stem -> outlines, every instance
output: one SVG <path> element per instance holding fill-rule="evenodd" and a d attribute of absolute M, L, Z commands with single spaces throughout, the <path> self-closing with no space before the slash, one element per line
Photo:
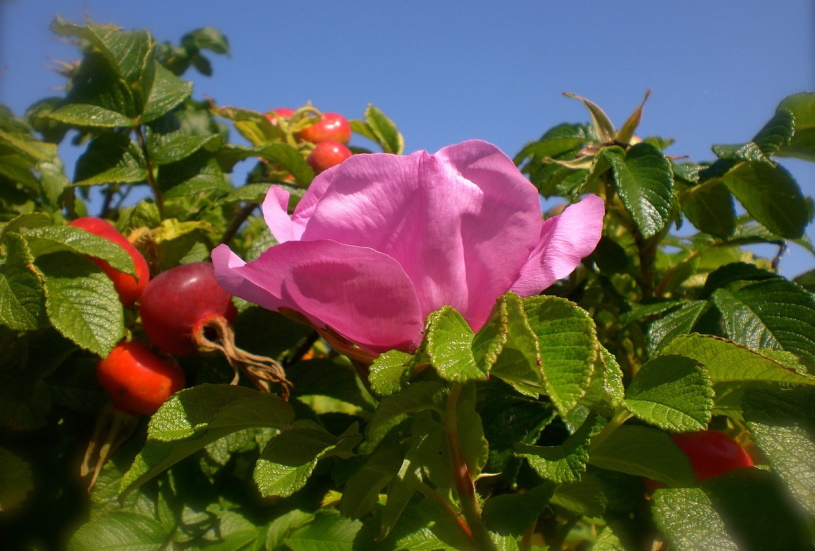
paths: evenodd
<path fill-rule="evenodd" d="M 475 544 L 475 541 L 472 533 L 469 527 L 462 519 L 459 513 L 441 496 L 434 490 L 423 483 L 419 485 L 419 490 L 426 496 L 431 498 L 441 505 L 444 510 L 453 518 L 468 540 Z"/>
<path fill-rule="evenodd" d="M 456 489 L 460 499 L 464 516 L 478 548 L 484 551 L 495 551 L 495 547 L 486 528 L 483 523 L 481 516 L 480 506 L 471 474 L 465 459 L 458 434 L 457 417 L 457 405 L 463 386 L 459 383 L 452 383 L 446 407 L 445 422 L 445 429 L 453 467 L 453 476 Z"/>
<path fill-rule="evenodd" d="M 230 222 L 221 239 L 220 244 L 228 244 L 249 216 L 259 205 L 259 203 L 248 203 L 242 207 Z"/>
<path fill-rule="evenodd" d="M 608 437 L 628 420 L 633 416 L 627 409 L 621 407 L 615 414 L 609 422 L 594 439 L 591 443 L 589 451 L 590 454 L 598 448 Z"/>
<path fill-rule="evenodd" d="M 154 195 L 160 218 L 164 219 L 164 213 L 163 209 L 164 205 L 162 196 L 154 176 L 154 171 L 151 159 L 146 145 L 146 141 L 143 134 L 141 125 L 136 125 L 136 132 L 137 140 L 141 148 L 145 158 L 147 173 L 146 179 Z"/>

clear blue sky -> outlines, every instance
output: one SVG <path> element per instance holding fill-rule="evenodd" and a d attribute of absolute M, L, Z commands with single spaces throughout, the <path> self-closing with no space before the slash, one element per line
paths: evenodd
<path fill-rule="evenodd" d="M 587 120 L 583 105 L 560 94 L 569 90 L 600 103 L 618 124 L 633 110 L 648 87 L 653 89 L 639 134 L 674 137 L 677 141 L 667 152 L 701 161 L 711 159 L 710 144 L 746 142 L 770 117 L 779 101 L 791 93 L 815 89 L 814 16 L 813 1 L 720 0 L 648 1 L 529 0 L 523 1 L 300 1 L 249 0 L 184 2 L 169 0 L 0 0 L 0 100 L 20 115 L 33 100 L 50 95 L 63 79 L 48 69 L 48 58 L 75 59 L 78 53 L 49 33 L 48 26 L 56 13 L 76 22 L 87 16 L 98 22 L 114 22 L 126 28 L 149 28 L 159 41 L 178 41 L 185 32 L 206 25 L 217 27 L 229 37 L 233 57 L 211 56 L 215 74 L 211 79 L 190 71 L 195 97 L 211 96 L 221 105 L 234 105 L 263 111 L 280 106 L 298 107 L 310 99 L 317 108 L 359 118 L 370 101 L 382 109 L 401 127 L 408 151 L 431 150 L 471 138 L 490 140 L 511 155 L 554 124 Z M 815 267 L 815 258 L 794 245 L 781 265 L 788 277 Z M 815 195 L 815 168 L 806 163 L 783 160 L 807 194 Z"/>

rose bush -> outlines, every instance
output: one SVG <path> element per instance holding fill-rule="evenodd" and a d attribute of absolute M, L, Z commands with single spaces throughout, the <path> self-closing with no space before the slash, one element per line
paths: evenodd
<path fill-rule="evenodd" d="M 432 155 L 423 151 L 407 156 L 376 154 L 355 156 L 316 178 L 290 218 L 287 212 L 289 192 L 272 186 L 263 204 L 264 219 L 278 243 L 252 262 L 246 263 L 223 244 L 212 252 L 217 280 L 228 292 L 272 310 L 291 309 L 301 314 L 318 329 L 328 328 L 362 348 L 375 353 L 391 349 L 413 351 L 420 344 L 426 315 L 448 304 L 456 308 L 476 332 L 486 322 L 496 298 L 510 290 L 523 296 L 535 295 L 569 273 L 596 247 L 601 235 L 604 206 L 602 199 L 592 195 L 543 222 L 537 190 L 497 147 L 475 139 L 447 147 Z"/>

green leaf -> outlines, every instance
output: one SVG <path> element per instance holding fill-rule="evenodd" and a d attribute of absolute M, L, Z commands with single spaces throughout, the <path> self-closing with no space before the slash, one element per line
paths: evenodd
<path fill-rule="evenodd" d="M 256 155 L 274 163 L 285 169 L 293 175 L 299 185 L 306 186 L 311 183 L 314 177 L 314 171 L 304 159 L 300 151 L 286 143 L 273 143 L 252 149 Z"/>
<path fill-rule="evenodd" d="M 392 350 L 382 354 L 375 359 L 369 369 L 369 383 L 373 391 L 380 396 L 389 396 L 398 392 L 406 387 L 415 359 L 413 355 L 397 350 Z"/>
<path fill-rule="evenodd" d="M 51 226 L 23 229 L 22 233 L 30 249 L 32 255 L 37 257 L 58 252 L 71 252 L 105 260 L 113 268 L 122 272 L 134 275 L 134 266 L 132 258 L 121 246 L 109 240 L 94 234 L 81 228 L 65 225 L 67 226 Z"/>
<path fill-rule="evenodd" d="M 625 208 L 629 213 L 643 237 L 650 238 L 661 232 L 670 222 L 672 214 L 673 186 L 673 176 L 671 163 L 659 149 L 650 144 L 643 142 L 632 146 L 626 153 L 620 147 L 604 148 L 601 153 L 610 163 L 613 171 L 616 187 Z"/>
<path fill-rule="evenodd" d="M 443 379 L 454 382 L 464 382 L 472 380 L 483 380 L 487 379 L 487 373 L 482 366 L 478 365 L 473 354 L 473 331 L 460 313 L 450 306 L 445 306 L 428 316 L 422 349 L 429 359 L 431 364 Z"/>
<path fill-rule="evenodd" d="M 314 521 L 294 531 L 284 542 L 292 551 L 353 551 L 355 538 L 362 525 L 360 521 L 352 520 L 335 513 L 323 511 L 315 515 Z"/>
<path fill-rule="evenodd" d="M 738 551 L 742 549 L 727 532 L 724 522 L 714 508 L 710 498 L 700 488 L 672 488 L 670 489 L 659 489 L 653 494 L 652 510 L 656 524 L 666 538 L 672 549 L 679 551 Z"/>
<path fill-rule="evenodd" d="M 105 133 L 92 140 L 86 150 L 77 161 L 74 179 L 76 185 L 105 185 L 111 183 L 138 183 L 146 181 L 147 176 L 146 163 L 139 146 L 133 142 L 125 134 Z"/>
<path fill-rule="evenodd" d="M 284 139 L 285 135 L 280 128 L 271 124 L 264 114 L 252 110 L 234 107 L 220 107 L 213 111 L 214 114 L 232 121 L 239 133 L 250 142 L 253 146 L 261 146 L 269 144 L 273 142 L 279 142 Z"/>
<path fill-rule="evenodd" d="M 637 373 L 626 390 L 623 406 L 640 420 L 672 432 L 688 432 L 704 430 L 710 421 L 714 394 L 711 382 L 704 369 L 694 360 L 680 356 L 667 356 L 663 355 L 648 361 Z"/>
<path fill-rule="evenodd" d="M 763 163 L 741 163 L 723 175 L 723 182 L 754 219 L 771 231 L 783 237 L 792 239 L 801 237 L 809 219 L 808 207 L 798 184 L 789 172 L 782 167 Z"/>
<path fill-rule="evenodd" d="M 589 456 L 589 447 L 592 440 L 606 424 L 605 420 L 597 415 L 591 415 L 580 427 L 575 433 L 568 437 L 562 445 L 554 446 L 535 446 L 520 444 L 515 446 L 516 454 L 524 458 L 540 477 L 558 483 L 568 483 L 580 481 L 585 472 Z"/>
<path fill-rule="evenodd" d="M 152 162 L 156 165 L 168 164 L 182 160 L 202 148 L 214 151 L 221 143 L 223 138 L 218 134 L 207 134 L 201 135 L 190 133 L 189 129 L 184 127 L 173 114 L 156 119 L 147 126 L 146 138 L 147 148 Z"/>
<path fill-rule="evenodd" d="M 623 383 L 623 373 L 615 357 L 603 345 L 598 345 L 599 353 L 591 383 L 583 402 L 598 411 L 602 411 L 603 404 L 607 405 L 611 410 L 618 408 L 622 403 L 625 391 Z"/>
<path fill-rule="evenodd" d="M 611 526 L 606 526 L 598 536 L 592 548 L 592 551 L 626 551 L 626 549 L 623 545 L 618 537 L 614 532 Z"/>
<path fill-rule="evenodd" d="M 303 511 L 299 509 L 295 509 L 276 517 L 268 526 L 265 541 L 267 550 L 274 550 L 283 544 L 283 540 L 293 531 L 310 522 L 314 519 L 314 515 Z"/>
<path fill-rule="evenodd" d="M 125 511 L 117 511 L 112 513 L 94 518 L 89 522 L 81 526 L 73 535 L 68 544 L 68 551 L 108 550 L 113 551 L 158 551 L 164 549 L 170 534 L 157 520 L 135 512 Z"/>
<path fill-rule="evenodd" d="M 392 120 L 387 117 L 382 111 L 372 104 L 369 104 L 364 114 L 365 120 L 372 134 L 376 137 L 376 142 L 382 147 L 383 152 L 401 155 L 404 150 L 404 141 L 403 137 Z"/>
<path fill-rule="evenodd" d="M 135 127 L 138 123 L 134 120 L 118 112 L 95 105 L 76 103 L 73 103 L 57 108 L 48 115 L 50 118 L 66 124 L 84 127 L 97 127 L 104 128 L 127 127 L 125 128 Z"/>
<path fill-rule="evenodd" d="M 349 478 L 345 485 L 339 511 L 349 518 L 360 519 L 372 511 L 378 502 L 380 492 L 387 486 L 400 470 L 402 458 L 398 450 L 393 448 L 387 448 L 373 453 L 362 467 Z M 388 501 L 392 500 L 389 493 Z"/>
<path fill-rule="evenodd" d="M 589 314 L 578 306 L 564 299 L 548 296 L 536 296 L 523 299 L 523 305 L 531 327 L 538 339 L 543 366 L 545 390 L 563 416 L 573 409 L 586 392 L 589 386 L 597 356 L 598 345 L 595 325 Z"/>
<path fill-rule="evenodd" d="M 55 144 L 39 141 L 35 139 L 28 133 L 10 133 L 0 128 L 0 146 L 7 148 L 23 156 L 26 160 L 34 162 L 39 161 L 52 161 L 57 155 L 57 148 Z"/>
<path fill-rule="evenodd" d="M 153 81 L 139 122 L 143 124 L 151 122 L 168 113 L 191 95 L 192 83 L 183 81 L 160 64 L 153 61 L 155 68 L 155 77 Z"/>
<path fill-rule="evenodd" d="M 695 300 L 687 303 L 675 309 L 653 322 L 648 331 L 648 349 L 649 355 L 654 356 L 678 336 L 691 332 L 696 324 L 709 308 L 708 300 Z"/>
<path fill-rule="evenodd" d="M 37 329 L 43 326 L 46 320 L 45 297 L 42 283 L 36 272 L 29 267 L 33 262 L 33 257 L 24 238 L 14 231 L 5 234 L 4 240 L 6 249 L 5 263 L 0 264 L 0 323 L 16 331 L 28 331 Z"/>
<path fill-rule="evenodd" d="M 292 427 L 282 432 L 270 440 L 261 453 L 254 471 L 254 479 L 263 497 L 273 496 L 287 497 L 303 487 L 311 475 L 319 460 L 334 455 L 349 455 L 352 448 L 356 446 L 361 439 L 355 424 L 337 438 L 312 421 L 303 420 L 294 422 Z"/>
<path fill-rule="evenodd" d="M 34 482 L 31 467 L 29 463 L 5 448 L 0 448 L 0 464 L 4 465 L 0 473 L 0 512 L 7 512 L 17 508 L 24 502 L 26 498 L 34 489 Z"/>
<path fill-rule="evenodd" d="M 212 191 L 219 191 L 225 194 L 232 192 L 232 187 L 225 177 L 217 161 L 211 152 L 199 148 L 197 152 L 177 162 L 164 165 L 159 169 L 158 184 L 165 197 L 179 197 Z"/>
<path fill-rule="evenodd" d="M 788 145 L 795 131 L 795 118 L 791 111 L 784 109 L 778 109 L 774 115 L 756 135 L 752 140 L 759 148 L 765 157 L 769 158 L 778 153 L 780 149 Z"/>
<path fill-rule="evenodd" d="M 89 260 L 64 251 L 38 257 L 35 263 L 43 275 L 47 314 L 53 326 L 63 335 L 82 347 L 102 357 L 106 357 L 114 347 L 125 335 L 123 307 L 111 281 L 104 272 Z"/>
<path fill-rule="evenodd" d="M 732 235 L 736 227 L 736 215 L 732 195 L 724 185 L 703 185 L 692 189 L 682 197 L 681 203 L 683 211 L 693 225 L 700 230 L 715 236 L 724 238 Z"/>
<path fill-rule="evenodd" d="M 535 524 L 547 505 L 552 496 L 554 488 L 551 484 L 542 484 L 522 493 L 504 494 L 491 497 L 484 502 L 483 516 L 486 526 L 490 531 L 503 535 L 522 536 L 529 528 Z"/>
<path fill-rule="evenodd" d="M 429 409 L 434 410 L 443 415 L 447 392 L 442 383 L 434 382 L 419 381 L 411 384 L 404 390 L 396 394 L 383 398 L 376 410 L 366 430 L 370 440 L 378 440 L 394 426 L 406 418 L 406 414 L 422 411 Z"/>
<path fill-rule="evenodd" d="M 186 48 L 191 49 L 205 49 L 220 54 L 229 55 L 230 52 L 228 38 L 224 35 L 217 28 L 206 26 L 190 32 L 184 35 L 181 40 L 181 44 Z"/>
<path fill-rule="evenodd" d="M 460 400 L 456 405 L 457 432 L 464 458 L 471 476 L 476 477 L 481 473 L 487 461 L 489 450 L 487 441 L 484 435 L 482 419 L 475 408 L 477 399 L 475 385 L 470 384 L 464 387 Z"/>
<path fill-rule="evenodd" d="M 508 293 L 498 298 L 488 321 L 475 336 L 472 345 L 476 361 L 481 365 L 481 369 L 506 382 L 522 394 L 535 397 L 546 390 L 537 336 L 530 325 L 522 300 L 514 293 Z"/>
<path fill-rule="evenodd" d="M 667 433 L 638 425 L 622 425 L 591 449 L 589 463 L 602 468 L 638 476 L 644 476 L 671 486 L 696 486 L 696 479 L 687 456 L 676 445 Z"/>
<path fill-rule="evenodd" d="M 380 540 L 388 537 L 412 499 L 415 494 L 419 489 L 423 480 L 422 463 L 423 445 L 427 440 L 414 437 L 411 440 L 411 447 L 405 456 L 395 475 L 391 479 L 386 490 L 386 502 L 381 515 L 381 527 L 379 535 Z"/>
<path fill-rule="evenodd" d="M 815 162 L 815 93 L 801 93 L 787 97 L 779 104 L 777 111 L 789 111 L 794 119 L 794 133 L 788 144 L 783 146 L 775 154 L 782 157 L 794 157 Z"/>
<path fill-rule="evenodd" d="M 727 335 L 734 341 L 754 349 L 766 348 L 786 350 L 815 362 L 815 296 L 796 284 L 782 278 L 772 278 L 746 285 L 732 291 L 720 288 L 715 291 L 712 296 L 713 302 L 722 314 Z"/>
<path fill-rule="evenodd" d="M 754 441 L 775 472 L 781 477 L 795 499 L 811 516 L 815 516 L 815 427 L 815 396 L 811 388 L 779 389 L 762 389 L 748 389 L 743 398 L 744 416 Z"/>
<path fill-rule="evenodd" d="M 745 143 L 747 144 L 723 145 L 713 145 L 712 149 L 715 155 L 723 160 L 741 162 L 739 161 L 756 162 L 769 162 L 758 145 L 752 142 Z"/>
<path fill-rule="evenodd" d="M 261 428 L 265 427 L 282 428 L 289 426 L 294 419 L 294 413 L 291 406 L 277 397 L 240 386 L 203 384 L 178 392 L 161 406 L 151 419 L 148 429 L 148 441 L 122 480 L 120 494 L 124 495 L 210 443 L 233 433 L 250 428 Z"/>
<path fill-rule="evenodd" d="M 802 375 L 769 357 L 727 340 L 711 336 L 693 334 L 677 337 L 661 352 L 666 355 L 681 355 L 695 360 L 706 368 L 713 382 L 781 382 L 797 384 L 815 385 L 815 378 Z"/>

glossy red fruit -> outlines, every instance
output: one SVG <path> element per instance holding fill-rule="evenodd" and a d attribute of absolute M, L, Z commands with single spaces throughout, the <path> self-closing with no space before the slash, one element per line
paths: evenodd
<path fill-rule="evenodd" d="M 283 107 L 271 110 L 266 113 L 266 116 L 272 125 L 277 125 L 278 123 L 277 118 L 273 115 L 277 115 L 279 117 L 289 118 L 295 113 L 294 109 Z"/>
<path fill-rule="evenodd" d="M 329 141 L 339 142 L 346 145 L 350 140 L 351 136 L 351 129 L 350 124 L 344 116 L 336 113 L 324 113 L 322 117 L 317 123 L 298 132 L 298 137 L 302 140 L 317 144 Z"/>
<path fill-rule="evenodd" d="M 348 158 L 352 156 L 352 152 L 343 144 L 335 141 L 324 141 L 316 145 L 314 149 L 307 157 L 307 161 L 313 170 L 318 174 L 330 168 L 339 164 Z"/>
<path fill-rule="evenodd" d="M 195 332 L 202 332 L 207 323 L 218 317 L 230 324 L 238 314 L 231 300 L 232 296 L 217 283 L 212 264 L 208 262 L 200 262 L 178 266 L 162 273 L 152 279 L 145 290 L 140 303 L 140 313 L 144 331 L 153 343 L 164 351 L 180 355 L 195 355 L 199 350 L 195 337 Z"/>
<path fill-rule="evenodd" d="M 700 432 L 672 435 L 673 440 L 688 457 L 698 480 L 700 482 L 742 467 L 751 467 L 755 464 L 752 459 L 736 440 L 724 433 L 710 430 L 705 430 Z"/>
<path fill-rule="evenodd" d="M 185 380 L 183 370 L 171 360 L 152 353 L 144 342 L 132 341 L 118 344 L 105 359 L 100 359 L 97 365 L 97 377 L 102 387 L 107 391 L 116 407 L 130 413 L 151 415 L 172 395 L 184 387 Z"/>
<path fill-rule="evenodd" d="M 138 301 L 147 285 L 149 280 L 149 267 L 143 255 L 107 220 L 94 217 L 81 217 L 70 222 L 71 226 L 78 227 L 120 245 L 133 259 L 136 277 L 124 273 L 114 269 L 105 261 L 100 259 L 88 257 L 104 271 L 113 282 L 120 299 L 124 306 L 131 306 Z"/>

